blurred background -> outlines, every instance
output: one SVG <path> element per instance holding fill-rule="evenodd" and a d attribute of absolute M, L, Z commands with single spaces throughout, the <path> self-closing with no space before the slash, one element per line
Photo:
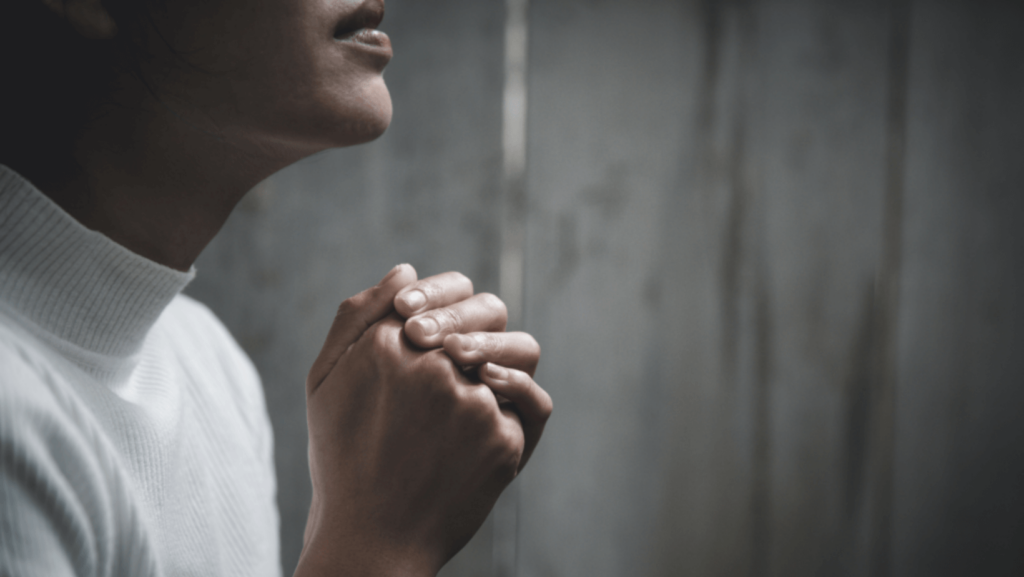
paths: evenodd
<path fill-rule="evenodd" d="M 375 143 L 310 158 L 268 179 L 250 193 L 200 260 L 191 292 L 221 316 L 261 371 L 275 431 L 284 572 L 290 574 L 298 557 L 310 495 L 303 382 L 341 300 L 375 283 L 396 263 L 411 262 L 423 276 L 456 269 L 509 302 L 513 326 L 533 333 L 545 350 L 536 378 L 553 396 L 556 410 L 531 464 L 510 487 L 479 534 L 443 572 L 443 576 L 1019 576 L 1024 574 L 1024 89 L 1024 3 L 972 0 L 533 0 L 388 0 L 385 25 L 396 51 L 386 75 L 396 110 L 391 128 Z"/>

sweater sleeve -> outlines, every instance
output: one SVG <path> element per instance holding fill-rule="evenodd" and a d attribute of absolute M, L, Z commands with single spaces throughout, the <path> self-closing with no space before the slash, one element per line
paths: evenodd
<path fill-rule="evenodd" d="M 117 475 L 93 430 L 61 400 L 61 387 L 44 368 L 25 351 L 0 340 L 0 575 L 96 576 L 131 575 L 150 575 L 156 571 L 141 542 L 142 528 L 140 520 L 125 497 L 126 488 Z"/>

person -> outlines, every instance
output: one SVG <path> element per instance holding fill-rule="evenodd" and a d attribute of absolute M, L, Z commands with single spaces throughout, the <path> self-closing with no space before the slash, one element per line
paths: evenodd
<path fill-rule="evenodd" d="M 381 73 L 393 54 L 388 37 L 376 29 L 384 14 L 383 0 L 11 0 L 0 7 L 4 84 L 0 129 L 0 575 L 272 575 L 280 573 L 270 427 L 257 375 L 249 360 L 208 310 L 180 292 L 196 273 L 192 264 L 247 190 L 279 169 L 324 149 L 360 144 L 378 137 L 390 123 L 392 103 Z M 498 496 L 527 462 L 552 411 L 551 398 L 532 378 L 541 350 L 530 334 L 505 331 L 505 306 L 493 295 L 474 293 L 471 281 L 457 272 L 421 279 L 410 265 L 398 265 L 377 285 L 342 302 L 306 383 L 312 498 L 297 575 L 434 575 L 477 531 Z"/>

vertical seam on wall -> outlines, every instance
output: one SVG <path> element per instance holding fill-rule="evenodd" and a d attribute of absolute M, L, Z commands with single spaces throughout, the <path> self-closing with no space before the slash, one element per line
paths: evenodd
<path fill-rule="evenodd" d="M 892 3 L 887 78 L 885 175 L 882 250 L 878 282 L 879 321 L 877 345 L 879 349 L 876 400 L 874 404 L 875 420 L 873 503 L 871 533 L 873 537 L 870 574 L 885 577 L 891 574 L 895 431 L 895 401 L 897 384 L 899 300 L 901 277 L 908 83 L 910 52 L 911 0 L 897 0 Z"/>
<path fill-rule="evenodd" d="M 520 329 L 523 321 L 523 294 L 525 242 L 526 198 L 525 190 L 527 85 L 526 75 L 528 50 L 527 41 L 528 32 L 527 27 L 528 0 L 506 0 L 505 55 L 502 137 L 503 162 L 502 171 L 503 213 L 502 251 L 500 262 L 500 295 L 508 307 L 509 328 Z"/>
<path fill-rule="evenodd" d="M 732 355 L 737 386 L 743 382 L 750 383 L 752 434 L 749 439 L 751 453 L 749 487 L 749 546 L 748 575 L 770 575 L 772 563 L 772 485 L 771 382 L 773 367 L 772 333 L 773 329 L 768 267 L 764 250 L 765 221 L 761 187 L 755 179 L 757 160 L 750 142 L 756 135 L 751 119 L 756 117 L 762 94 L 754 87 L 760 80 L 761 69 L 758 61 L 759 37 L 758 33 L 760 4 L 749 0 L 734 0 L 728 5 L 733 10 L 737 32 L 738 66 L 738 107 L 734 140 L 731 185 L 737 206 L 738 259 L 744 259 L 734 265 L 744 279 L 735 279 L 736 286 L 733 290 L 737 309 L 732 320 L 734 335 Z M 745 338 L 750 338 L 751 350 L 744 355 L 751 364 L 750 373 L 742 370 L 740 342 Z M 752 334 L 742 336 L 744 319 L 751 323 Z M 749 316 L 740 312 L 742 300 L 749 308 Z M 748 285 L 747 290 L 739 287 L 745 280 Z"/>
<path fill-rule="evenodd" d="M 527 204 L 525 185 L 527 143 L 526 136 L 527 122 L 528 0 L 506 0 L 504 79 L 502 110 L 502 245 L 499 266 L 499 294 L 508 309 L 508 329 L 517 331 L 523 327 L 524 315 L 525 247 Z M 498 577 L 511 577 L 517 574 L 519 497 L 519 484 L 513 483 L 506 489 L 505 494 L 496 504 L 493 514 L 492 561 L 494 574 Z"/>

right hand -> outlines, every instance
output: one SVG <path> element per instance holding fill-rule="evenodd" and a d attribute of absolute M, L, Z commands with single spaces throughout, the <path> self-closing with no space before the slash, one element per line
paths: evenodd
<path fill-rule="evenodd" d="M 378 285 L 344 301 L 306 383 L 313 500 L 297 575 L 317 574 L 432 576 L 473 536 L 501 492 L 515 476 L 524 450 L 524 434 L 516 413 L 500 408 L 493 392 L 484 384 L 471 382 L 442 349 L 423 350 L 409 345 L 403 332 L 404 319 L 394 312 L 393 301 L 399 290 L 417 280 L 414 268 L 400 264 Z"/>
<path fill-rule="evenodd" d="M 507 308 L 501 299 L 490 293 L 474 293 L 472 281 L 460 272 L 447 272 L 410 283 L 399 291 L 394 302 L 396 312 L 405 319 L 404 332 L 409 341 L 421 349 L 443 348 L 456 364 L 491 388 L 503 408 L 511 408 L 521 420 L 526 445 L 518 467 L 522 470 L 539 441 L 552 410 L 552 399 L 533 379 L 541 353 L 540 345 L 527 332 L 505 332 L 508 319 Z"/>

